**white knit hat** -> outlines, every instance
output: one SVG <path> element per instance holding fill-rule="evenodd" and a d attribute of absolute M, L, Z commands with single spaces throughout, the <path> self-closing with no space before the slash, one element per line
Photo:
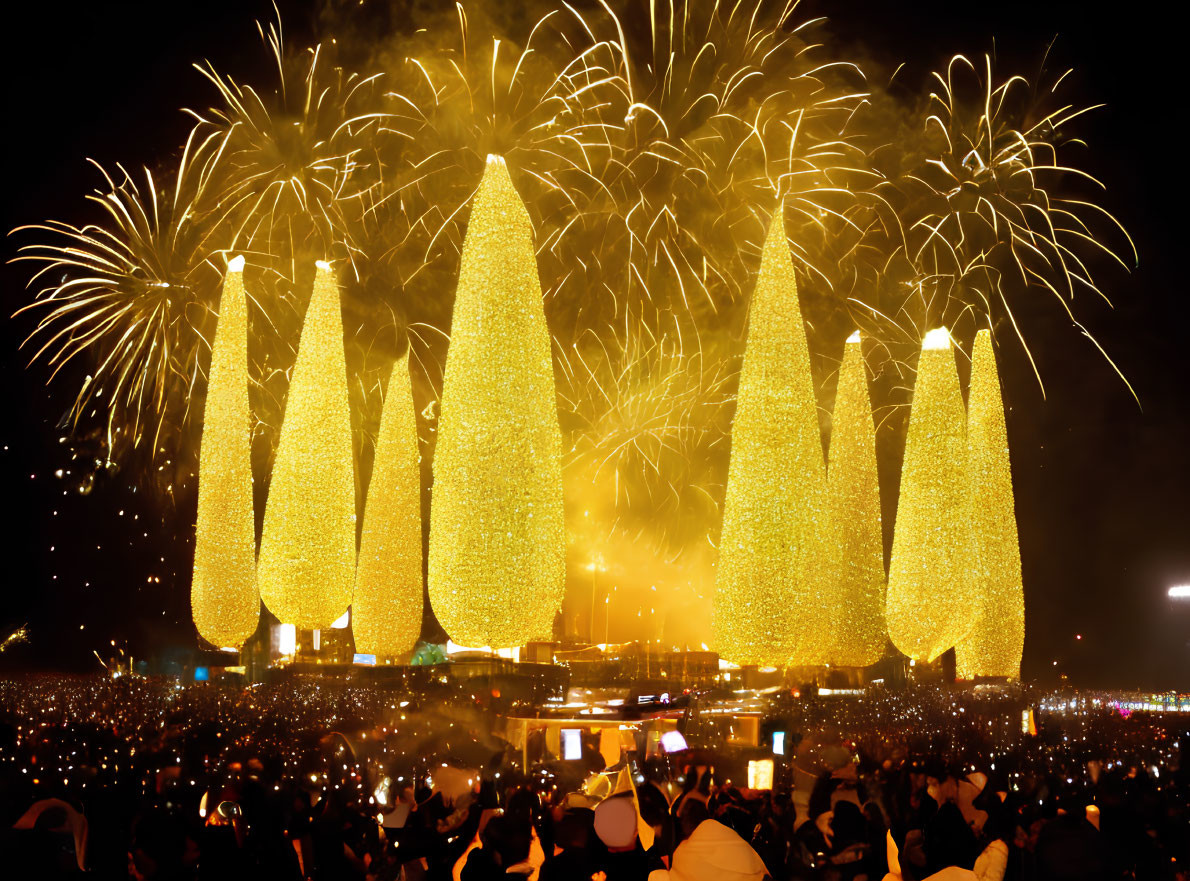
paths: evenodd
<path fill-rule="evenodd" d="M 705 820 L 696 829 L 691 836 L 680 844 L 674 853 L 672 869 L 654 870 L 649 876 L 649 881 L 762 881 L 767 871 L 763 862 L 754 849 L 731 829 L 714 820 Z"/>

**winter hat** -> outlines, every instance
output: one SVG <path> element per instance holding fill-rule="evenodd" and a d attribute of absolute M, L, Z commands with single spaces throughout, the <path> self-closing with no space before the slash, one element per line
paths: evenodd
<path fill-rule="evenodd" d="M 672 869 L 652 871 L 648 881 L 762 881 L 767 871 L 765 865 L 754 849 L 731 829 L 714 820 L 706 820 L 699 825 L 692 835 L 678 846 L 674 854 Z"/>
<path fill-rule="evenodd" d="M 601 841 L 609 848 L 625 848 L 633 846 L 637 837 L 637 813 L 631 798 L 618 796 L 604 800 L 596 807 L 594 813 L 594 828 Z"/>

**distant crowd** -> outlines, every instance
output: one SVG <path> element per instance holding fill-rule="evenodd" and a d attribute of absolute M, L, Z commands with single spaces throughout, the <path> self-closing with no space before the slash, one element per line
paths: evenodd
<path fill-rule="evenodd" d="M 523 769 L 520 753 L 501 738 L 500 711 L 462 693 L 411 694 L 332 683 L 229 688 L 137 679 L 26 677 L 0 681 L 0 877 L 15 879 L 93 878 L 182 881 L 283 879 L 287 881 L 480 881 L 510 878 L 570 881 L 785 881 L 789 879 L 1186 879 L 1190 874 L 1190 770 L 1183 764 L 1190 722 L 1176 714 L 1120 714 L 1107 706 L 1072 705 L 1068 713 L 1037 713 L 1035 731 L 1021 731 L 1020 701 L 925 689 L 861 698 L 773 702 L 769 713 L 786 730 L 788 755 L 776 755 L 772 789 L 744 788 L 737 749 L 698 732 L 699 703 L 691 699 L 683 724 L 690 746 L 676 752 L 626 753 L 609 767 L 594 744 L 575 762 L 547 753 Z"/>

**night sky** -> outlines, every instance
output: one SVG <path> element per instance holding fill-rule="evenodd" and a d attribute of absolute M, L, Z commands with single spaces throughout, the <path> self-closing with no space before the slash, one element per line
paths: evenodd
<path fill-rule="evenodd" d="M 1142 409 L 1102 357 L 1051 301 L 1024 311 L 1023 320 L 1048 390 L 1044 400 L 1019 348 L 1001 356 L 1026 592 L 1025 677 L 1049 682 L 1065 672 L 1076 685 L 1190 689 L 1190 601 L 1177 607 L 1165 596 L 1169 585 L 1190 583 L 1190 333 L 1184 267 L 1185 144 L 1180 129 L 1184 52 L 1161 3 L 1130 4 L 1102 17 L 1084 2 L 883 3 L 844 1 L 803 3 L 801 17 L 824 14 L 846 55 L 881 64 L 908 62 L 901 76 L 916 82 L 956 51 L 977 57 L 994 46 L 1003 69 L 1029 72 L 1055 34 L 1052 69 L 1077 68 L 1076 99 L 1108 106 L 1086 117 L 1080 131 L 1092 148 L 1088 168 L 1109 184 L 1104 204 L 1127 225 L 1140 250 L 1140 267 L 1129 275 L 1105 267 L 1101 277 L 1114 309 L 1083 292 L 1075 312 L 1134 384 Z M 194 500 L 173 509 L 131 471 L 102 479 L 84 496 L 58 423 L 71 398 L 69 386 L 46 389 L 43 368 L 26 371 L 18 346 L 33 324 L 28 315 L 0 321 L 0 493 L 6 513 L 0 635 L 27 621 L 32 641 L 2 658 L 0 669 L 20 665 L 68 669 L 98 669 L 92 651 L 119 641 L 139 656 L 193 643 L 188 598 Z M 242 81 L 258 82 L 267 68 L 253 20 L 272 16 L 271 5 L 240 0 L 125 1 L 102 4 L 77 2 L 18 4 L 8 12 L 4 66 L 7 188 L 2 202 L 4 229 L 54 218 L 80 223 L 94 217 L 82 199 L 101 179 L 85 158 L 132 168 L 161 162 L 183 142 L 191 123 L 177 108 L 208 105 L 213 91 L 190 65 L 205 58 Z M 316 3 L 280 3 L 291 46 L 308 43 L 318 18 Z M 27 267 L 3 266 L 4 316 L 26 303 Z M 10 236 L 3 255 L 11 259 L 19 242 Z"/>

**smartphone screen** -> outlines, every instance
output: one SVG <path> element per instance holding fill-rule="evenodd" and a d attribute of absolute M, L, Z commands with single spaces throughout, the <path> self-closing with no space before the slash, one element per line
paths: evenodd
<path fill-rule="evenodd" d="M 561 733 L 563 760 L 578 760 L 582 758 L 582 729 L 561 729 Z"/>

